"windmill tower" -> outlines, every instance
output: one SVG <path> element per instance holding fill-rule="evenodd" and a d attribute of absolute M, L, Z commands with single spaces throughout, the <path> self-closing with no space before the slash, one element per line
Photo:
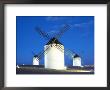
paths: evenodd
<path fill-rule="evenodd" d="M 73 58 L 73 66 L 81 66 L 79 67 L 83 66 L 81 64 L 81 59 L 79 55 L 75 54 Z"/>
<path fill-rule="evenodd" d="M 33 65 L 39 65 L 39 59 L 37 55 L 34 55 L 33 60 Z"/>
<path fill-rule="evenodd" d="M 64 60 L 64 51 L 63 52 L 62 52 L 55 47 L 59 47 L 59 46 L 64 50 L 64 48 L 63 44 L 60 43 L 56 38 L 52 38 L 44 47 L 44 51 L 45 49 L 47 53 L 47 55 L 46 53 L 44 57 L 45 63 L 45 68 L 56 69 L 66 69 L 64 63 L 65 65 Z M 47 50 L 46 50 L 48 46 L 49 47 L 50 46 L 51 47 Z"/>

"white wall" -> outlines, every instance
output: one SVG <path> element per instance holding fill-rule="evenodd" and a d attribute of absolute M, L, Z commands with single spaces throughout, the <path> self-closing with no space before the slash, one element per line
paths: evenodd
<path fill-rule="evenodd" d="M 39 61 L 37 57 L 33 57 L 33 65 L 39 65 Z"/>
<path fill-rule="evenodd" d="M 46 50 L 46 53 L 44 57 L 45 67 L 45 68 L 56 69 L 64 69 L 64 53 L 62 52 L 54 46 L 50 47 Z M 45 45 L 44 48 L 44 50 L 49 46 L 47 45 Z M 61 47 L 64 49 L 64 46 Z M 54 45 L 56 44 L 51 44 Z"/>
<path fill-rule="evenodd" d="M 75 57 L 77 58 L 73 58 L 73 66 L 81 66 L 81 58 L 79 57 Z"/>

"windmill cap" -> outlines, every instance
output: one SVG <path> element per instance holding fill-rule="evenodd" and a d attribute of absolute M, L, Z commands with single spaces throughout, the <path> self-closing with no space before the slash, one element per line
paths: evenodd
<path fill-rule="evenodd" d="M 77 54 L 75 54 L 74 58 L 79 57 L 79 55 Z"/>
<path fill-rule="evenodd" d="M 53 43 L 58 44 L 64 45 L 58 41 L 59 40 L 54 37 L 51 39 L 50 40 L 46 45 L 53 44 Z"/>
<path fill-rule="evenodd" d="M 35 58 L 39 56 L 38 55 L 34 55 Z"/>

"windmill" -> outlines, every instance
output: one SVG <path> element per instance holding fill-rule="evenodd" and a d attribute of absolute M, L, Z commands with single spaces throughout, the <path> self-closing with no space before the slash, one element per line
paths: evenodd
<path fill-rule="evenodd" d="M 60 35 L 64 35 L 62 34 L 70 28 L 71 27 L 67 24 L 66 23 L 62 29 L 61 27 L 61 29 L 55 36 L 51 37 L 45 32 L 43 31 L 42 30 L 40 27 L 36 27 L 36 31 L 47 40 L 49 40 L 47 44 L 44 46 L 44 51 L 48 54 L 45 54 L 44 58 L 45 64 L 45 68 L 56 69 L 65 69 L 66 67 L 64 65 L 64 53 L 65 51 L 66 55 L 70 55 L 72 57 L 75 55 L 71 52 L 69 51 L 71 50 L 64 49 L 64 45 L 57 40 L 62 36 Z M 49 48 L 49 49 L 46 48 L 50 47 Z"/>
<path fill-rule="evenodd" d="M 39 59 L 40 61 L 39 57 L 39 54 L 34 54 L 36 53 L 32 52 L 33 56 L 33 63 L 31 64 L 35 65 L 39 65 Z"/>
<path fill-rule="evenodd" d="M 75 54 L 73 60 L 73 66 L 82 66 L 81 63 L 81 59 L 79 55 L 77 54 Z"/>

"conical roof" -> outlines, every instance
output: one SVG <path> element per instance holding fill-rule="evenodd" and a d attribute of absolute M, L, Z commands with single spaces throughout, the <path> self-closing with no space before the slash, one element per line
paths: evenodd
<path fill-rule="evenodd" d="M 34 55 L 35 58 L 39 56 L 38 55 Z"/>
<path fill-rule="evenodd" d="M 64 45 L 58 41 L 59 40 L 54 37 L 51 39 L 50 40 L 46 45 L 53 44 L 53 43 L 58 44 Z"/>
<path fill-rule="evenodd" d="M 79 56 L 80 55 L 76 54 L 75 53 L 74 58 L 79 57 Z"/>

